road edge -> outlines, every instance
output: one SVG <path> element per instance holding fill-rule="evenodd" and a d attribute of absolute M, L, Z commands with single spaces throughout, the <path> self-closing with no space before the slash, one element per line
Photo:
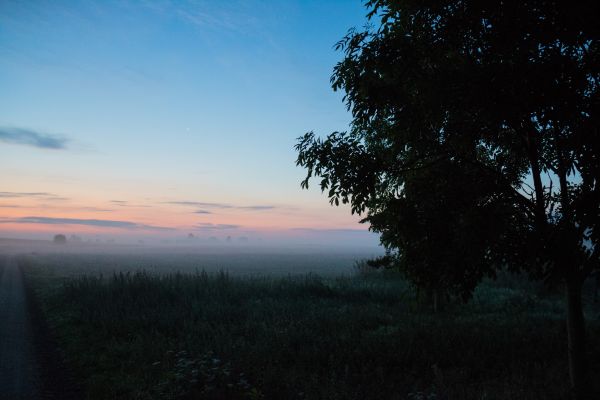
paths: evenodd
<path fill-rule="evenodd" d="M 83 391 L 80 384 L 75 380 L 74 375 L 68 364 L 55 336 L 49 326 L 46 319 L 38 297 L 18 262 L 18 258 L 16 258 L 19 273 L 21 274 L 26 296 L 26 307 L 29 315 L 33 336 L 35 356 L 40 367 L 40 377 L 42 385 L 43 398 L 50 400 L 78 400 L 83 399 Z"/>

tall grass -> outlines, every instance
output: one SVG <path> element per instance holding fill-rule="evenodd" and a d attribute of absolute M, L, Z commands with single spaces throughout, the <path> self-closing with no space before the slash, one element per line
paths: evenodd
<path fill-rule="evenodd" d="M 565 397 L 567 388 L 566 337 L 561 303 L 553 297 L 538 297 L 533 291 L 487 283 L 481 286 L 470 304 L 449 304 L 443 313 L 433 314 L 418 304 L 410 287 L 398 277 L 377 275 L 324 279 L 314 275 L 280 278 L 234 278 L 225 273 L 165 274 L 159 275 L 142 272 L 119 272 L 105 276 L 80 276 L 55 283 L 61 267 L 22 259 L 27 276 L 41 300 L 50 325 L 59 339 L 70 363 L 91 399 L 238 398 L 293 399 L 508 399 L 557 399 Z M 598 366 L 600 324 L 596 316 L 589 320 L 590 357 L 594 366 Z"/>

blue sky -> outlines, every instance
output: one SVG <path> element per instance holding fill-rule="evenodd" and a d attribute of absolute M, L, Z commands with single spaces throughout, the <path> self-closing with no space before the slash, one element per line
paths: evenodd
<path fill-rule="evenodd" d="M 351 118 L 338 94 L 331 90 L 329 80 L 334 64 L 342 58 L 332 47 L 351 27 L 364 25 L 366 11 L 361 1 L 250 1 L 152 1 L 0 2 L 0 167 L 4 171 L 0 191 L 17 195 L 0 196 L 0 216 L 6 220 L 0 232 L 5 235 L 11 231 L 44 232 L 43 221 L 63 222 L 73 220 L 110 220 L 130 222 L 138 226 L 167 226 L 178 234 L 202 226 L 231 226 L 235 233 L 316 230 L 328 232 L 364 229 L 346 208 L 333 209 L 317 188 L 302 192 L 298 186 L 304 172 L 295 166 L 294 140 L 308 130 L 323 134 L 346 129 Z M 184 203 L 228 204 L 229 208 L 213 207 L 204 214 Z M 76 231 L 81 224 L 65 224 L 64 229 Z M 47 192 L 49 197 L 24 195 Z"/>

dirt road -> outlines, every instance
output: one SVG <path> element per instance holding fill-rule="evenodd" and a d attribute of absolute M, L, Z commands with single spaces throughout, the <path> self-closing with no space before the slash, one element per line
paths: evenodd
<path fill-rule="evenodd" d="M 21 273 L 13 257 L 7 256 L 0 256 L 0 399 L 36 399 L 41 397 L 39 388 L 40 376 L 40 370 L 35 356 L 33 332 L 26 302 L 26 294 Z"/>

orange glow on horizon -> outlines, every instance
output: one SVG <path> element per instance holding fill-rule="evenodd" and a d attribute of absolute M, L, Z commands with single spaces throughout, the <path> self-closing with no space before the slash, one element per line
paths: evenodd
<path fill-rule="evenodd" d="M 195 213 L 201 207 L 160 203 L 126 202 L 96 201 L 54 201 L 23 197 L 0 199 L 0 231 L 20 233 L 55 233 L 62 231 L 69 234 L 102 235 L 110 234 L 125 235 L 147 235 L 170 236 L 192 233 L 206 236 L 236 234 L 247 232 L 267 233 L 284 232 L 298 228 L 317 229 L 366 229 L 366 227 L 355 222 L 348 222 L 348 216 L 333 208 L 314 210 L 283 206 L 264 209 L 256 209 L 240 206 L 216 207 L 205 213 Z M 97 221 L 131 224 L 131 227 L 93 226 Z M 23 222 L 32 217 L 49 219 L 47 223 Z M 50 219 L 67 220 L 94 220 L 77 223 L 60 223 Z"/>

